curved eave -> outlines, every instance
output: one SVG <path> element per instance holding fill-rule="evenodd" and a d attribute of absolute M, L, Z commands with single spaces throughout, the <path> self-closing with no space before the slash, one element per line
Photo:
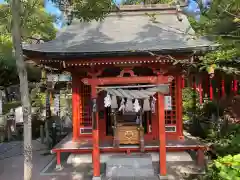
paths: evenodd
<path fill-rule="evenodd" d="M 134 56 L 151 56 L 152 54 L 171 55 L 184 55 L 194 53 L 194 55 L 204 55 L 206 52 L 211 51 L 215 49 L 214 46 L 202 46 L 200 47 L 189 48 L 177 49 L 170 49 L 152 50 L 132 51 L 126 51 L 106 52 L 44 52 L 29 50 L 24 49 L 24 54 L 27 58 L 32 59 L 42 59 L 63 60 L 83 58 L 88 58 L 113 57 Z"/>

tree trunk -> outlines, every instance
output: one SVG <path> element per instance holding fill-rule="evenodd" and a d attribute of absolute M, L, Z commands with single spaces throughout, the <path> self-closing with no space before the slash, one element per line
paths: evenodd
<path fill-rule="evenodd" d="M 31 180 L 32 178 L 32 139 L 31 120 L 31 106 L 29 98 L 28 81 L 26 67 L 24 60 L 22 47 L 21 38 L 21 29 L 20 24 L 21 20 L 20 17 L 20 13 L 21 7 L 20 0 L 12 0 L 11 2 L 12 18 L 12 34 L 14 49 L 15 56 L 17 69 L 20 82 L 20 87 L 21 101 L 23 109 L 24 132 L 24 180 Z"/>

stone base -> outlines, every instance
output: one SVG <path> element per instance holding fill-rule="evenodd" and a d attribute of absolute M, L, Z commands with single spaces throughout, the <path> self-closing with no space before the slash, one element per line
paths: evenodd
<path fill-rule="evenodd" d="M 59 165 L 57 164 L 55 168 L 57 170 L 55 171 L 59 171 L 63 170 L 63 166 L 61 164 Z"/>
<path fill-rule="evenodd" d="M 164 176 L 158 175 L 159 180 L 178 180 L 172 175 L 168 175 Z"/>
<path fill-rule="evenodd" d="M 101 176 L 97 177 L 96 176 L 92 177 L 92 180 L 102 180 Z"/>

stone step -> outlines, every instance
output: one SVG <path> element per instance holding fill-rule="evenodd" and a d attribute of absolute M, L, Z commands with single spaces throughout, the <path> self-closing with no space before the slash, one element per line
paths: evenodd
<path fill-rule="evenodd" d="M 146 178 L 155 177 L 152 161 L 151 155 L 147 154 L 138 154 L 134 155 L 112 155 L 106 163 L 106 178 L 126 178 L 130 177 L 135 178 L 142 178 L 142 179 Z"/>
<path fill-rule="evenodd" d="M 102 179 L 105 180 L 159 180 L 159 177 L 157 176 L 153 176 L 155 177 L 114 177 L 106 178 L 106 177 Z"/>

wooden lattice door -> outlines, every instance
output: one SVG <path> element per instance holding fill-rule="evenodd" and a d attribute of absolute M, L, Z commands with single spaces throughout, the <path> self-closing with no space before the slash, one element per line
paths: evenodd
<path fill-rule="evenodd" d="M 80 102 L 80 133 L 83 134 L 91 134 L 92 130 L 92 125 L 91 108 L 91 87 L 88 85 L 84 85 L 82 82 L 80 85 Z"/>

